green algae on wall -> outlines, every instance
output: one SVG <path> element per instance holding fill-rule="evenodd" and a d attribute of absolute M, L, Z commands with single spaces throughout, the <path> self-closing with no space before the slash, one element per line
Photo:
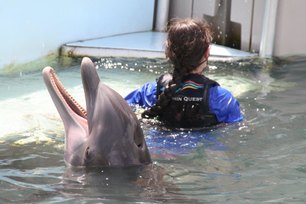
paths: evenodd
<path fill-rule="evenodd" d="M 13 63 L 3 66 L 5 67 L 0 68 L 0 75 L 13 75 L 31 72 L 35 72 L 36 71 L 41 70 L 46 66 L 56 66 L 58 62 L 58 55 L 56 54 L 49 54 L 49 55 L 42 57 L 32 61 L 26 63 L 18 64 Z"/>
<path fill-rule="evenodd" d="M 59 56 L 58 54 L 52 53 L 32 61 L 26 63 L 18 64 L 13 63 L 0 67 L 0 75 L 4 76 L 9 75 L 21 75 L 25 73 L 40 71 L 45 67 L 48 66 L 55 68 L 61 67 L 62 68 L 69 67 L 73 65 L 74 65 L 77 60 L 77 59 L 69 57 L 63 56 Z"/>

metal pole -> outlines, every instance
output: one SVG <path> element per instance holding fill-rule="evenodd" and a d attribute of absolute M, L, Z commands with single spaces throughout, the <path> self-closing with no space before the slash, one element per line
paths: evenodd
<path fill-rule="evenodd" d="M 259 53 L 260 57 L 271 57 L 273 54 L 274 48 L 275 28 L 277 14 L 278 6 L 278 0 L 267 0 L 266 3 L 264 17 L 263 26 L 262 39 L 261 37 L 260 49 Z"/>
<path fill-rule="evenodd" d="M 155 17 L 155 23 L 154 30 L 157 31 L 165 31 L 168 20 L 169 13 L 169 9 L 170 1 L 168 0 L 156 0 L 157 2 Z"/>

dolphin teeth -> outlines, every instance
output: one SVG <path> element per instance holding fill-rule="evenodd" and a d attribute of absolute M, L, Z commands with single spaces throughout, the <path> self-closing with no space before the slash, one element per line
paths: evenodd
<path fill-rule="evenodd" d="M 51 75 L 50 74 L 50 79 L 52 83 L 52 86 L 57 88 L 57 89 L 60 93 L 60 95 L 67 104 L 73 111 L 79 115 L 84 118 L 87 118 L 87 112 L 69 93 L 58 78 L 56 74 L 53 71 Z"/>

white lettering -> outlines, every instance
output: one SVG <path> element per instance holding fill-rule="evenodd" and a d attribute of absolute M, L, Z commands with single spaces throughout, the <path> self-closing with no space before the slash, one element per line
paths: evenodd
<path fill-rule="evenodd" d="M 182 102 L 180 101 L 191 102 L 200 102 L 204 99 L 201 97 L 193 97 L 183 96 L 185 97 L 181 96 L 176 96 L 178 97 L 172 97 L 173 102 L 174 101 L 177 101 Z"/>
<path fill-rule="evenodd" d="M 172 100 L 177 101 L 182 101 L 183 100 L 182 97 L 172 97 Z"/>

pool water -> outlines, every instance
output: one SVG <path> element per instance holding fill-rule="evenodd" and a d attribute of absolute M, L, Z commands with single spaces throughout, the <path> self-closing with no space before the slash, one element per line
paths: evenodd
<path fill-rule="evenodd" d="M 290 57 L 281 59 L 254 59 L 225 62 L 211 62 L 206 75 L 230 90 L 239 100 L 245 119 L 242 123 L 223 125 L 213 129 L 197 131 L 188 131 L 168 130 L 160 126 L 155 120 L 141 120 L 142 125 L 154 164 L 141 167 L 86 169 L 68 167 L 63 160 L 64 132 L 62 123 L 42 80 L 41 72 L 24 73 L 17 76 L 0 76 L 0 199 L 0 203 L 173 203 L 261 203 L 265 202 L 278 203 L 304 203 L 306 199 L 305 189 L 306 183 L 306 78 L 306 57 Z M 101 80 L 124 96 L 147 81 L 151 81 L 170 68 L 164 60 L 134 59 L 97 59 L 96 64 Z M 84 98 L 78 65 L 67 68 L 57 67 L 59 77 L 72 95 L 84 105 Z M 137 115 L 142 109 L 136 109 Z"/>

